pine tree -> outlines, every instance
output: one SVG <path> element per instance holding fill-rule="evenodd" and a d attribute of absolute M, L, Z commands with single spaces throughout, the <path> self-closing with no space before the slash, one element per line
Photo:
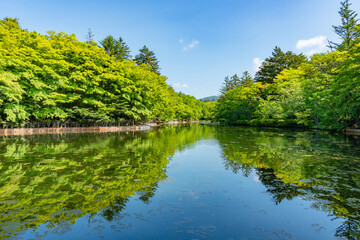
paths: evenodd
<path fill-rule="evenodd" d="M 104 49 L 108 55 L 113 56 L 117 53 L 116 45 L 116 41 L 113 36 L 110 35 L 106 37 L 106 38 L 99 42 Z"/>
<path fill-rule="evenodd" d="M 253 84 L 253 79 L 248 71 L 244 71 L 246 72 L 243 72 L 243 74 L 240 80 L 241 80 L 241 85 L 243 86 L 247 86 L 251 84 L 252 82 Z"/>
<path fill-rule="evenodd" d="M 230 84 L 230 80 L 228 76 L 226 76 L 224 80 L 223 86 L 221 87 L 220 92 L 223 96 L 229 89 Z"/>
<path fill-rule="evenodd" d="M 136 55 L 134 60 L 136 61 L 138 65 L 145 64 L 147 64 L 151 66 L 151 71 L 156 72 L 154 73 L 160 74 L 159 62 L 158 61 L 153 51 L 150 51 L 145 45 L 138 51 L 141 52 L 137 55 Z"/>
<path fill-rule="evenodd" d="M 356 40 L 360 38 L 360 30 L 356 27 L 360 25 L 358 23 L 357 25 L 358 19 L 356 19 L 357 15 L 358 14 L 354 11 L 350 9 L 351 2 L 350 4 L 348 0 L 343 1 L 345 2 L 341 2 L 341 5 L 339 13 L 341 17 L 341 25 L 336 26 L 332 26 L 336 34 L 342 39 L 342 43 L 338 44 L 333 42 L 331 42 L 330 47 L 331 45 L 340 50 L 346 50 L 351 48 L 354 44 L 355 40 Z"/>
<path fill-rule="evenodd" d="M 120 36 L 119 40 L 116 40 L 113 36 L 109 35 L 104 40 L 100 41 L 100 43 L 109 56 L 113 56 L 120 61 L 126 60 L 130 60 L 131 59 L 130 50 L 128 46 L 126 44 Z"/>
<path fill-rule="evenodd" d="M 132 57 L 130 53 L 130 49 L 125 42 L 124 42 L 122 38 L 120 37 L 118 41 L 116 41 L 116 47 L 118 51 L 119 52 L 115 55 L 117 59 L 122 60 L 120 61 L 126 60 L 130 60 Z"/>
<path fill-rule="evenodd" d="M 227 76 L 225 77 L 223 86 L 220 91 L 223 96 L 227 91 L 228 91 L 237 87 L 241 85 L 241 79 L 235 74 L 230 78 Z"/>
<path fill-rule="evenodd" d="M 286 53 L 282 51 L 279 47 L 276 46 L 273 52 L 271 57 L 265 59 L 255 77 L 257 82 L 268 83 L 272 83 L 276 76 L 277 75 L 283 70 L 291 67 L 294 68 L 298 67 L 300 64 L 306 61 L 306 59 L 305 55 L 301 54 L 298 55 L 290 51 L 286 52 Z"/>

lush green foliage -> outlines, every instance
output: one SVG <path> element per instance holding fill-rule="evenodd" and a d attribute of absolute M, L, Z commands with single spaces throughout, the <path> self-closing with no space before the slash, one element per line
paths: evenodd
<path fill-rule="evenodd" d="M 5 127 L 12 127 L 25 126 L 29 127 L 50 126 L 57 127 L 61 126 L 118 125 L 138 121 L 147 121 L 154 119 L 165 121 L 176 119 L 196 120 L 204 117 L 201 113 L 209 108 L 199 100 L 185 100 L 190 97 L 181 94 L 177 94 L 166 84 L 166 77 L 153 72 L 155 66 L 144 64 L 137 65 L 135 61 L 128 61 L 128 49 L 122 39 L 118 41 L 109 36 L 101 42 L 105 49 L 99 47 L 94 44 L 79 42 L 74 35 L 68 35 L 62 32 L 58 33 L 49 31 L 47 35 L 43 35 L 21 29 L 16 19 L 6 18 L 0 22 L 0 123 Z M 182 109 L 177 109 L 180 103 Z"/>
<path fill-rule="evenodd" d="M 336 51 L 314 55 L 307 59 L 303 54 L 297 55 L 290 52 L 283 53 L 281 49 L 276 47 L 272 55 L 264 61 L 256 75 L 257 83 L 249 81 L 248 86 L 240 85 L 227 89 L 223 88 L 223 94 L 216 107 L 216 121 L 232 124 L 244 124 L 258 126 L 282 126 L 305 127 L 342 130 L 347 127 L 359 128 L 360 104 L 360 91 L 359 87 L 360 79 L 360 34 L 356 35 L 360 29 L 359 25 L 353 26 L 358 21 L 353 18 L 351 26 L 344 26 L 335 28 L 343 38 L 343 42 L 339 44 Z M 345 1 L 340 12 L 341 16 L 345 15 L 355 18 L 356 14 L 348 9 L 349 3 Z M 350 39 L 345 37 L 349 33 Z M 343 18 L 343 24 L 347 22 Z"/>
<path fill-rule="evenodd" d="M 240 86 L 248 85 L 252 83 L 253 81 L 253 80 L 249 72 L 247 71 L 245 71 L 242 75 L 240 79 L 237 75 L 238 74 L 233 75 L 230 79 L 228 76 L 225 77 L 223 86 L 220 91 L 221 95 L 222 93 L 221 97 L 228 91 Z"/>

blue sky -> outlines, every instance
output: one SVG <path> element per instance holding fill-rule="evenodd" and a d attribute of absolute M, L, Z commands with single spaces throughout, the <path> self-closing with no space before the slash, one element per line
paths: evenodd
<path fill-rule="evenodd" d="M 167 0 L 142 0 L 126 1 L 104 0 L 100 1 L 82 0 L 0 0 L 0 17 L 16 17 L 20 19 L 21 27 L 44 34 L 46 30 L 62 31 L 69 34 L 74 33 L 80 41 L 85 41 L 84 36 L 90 26 L 97 42 L 110 34 L 117 38 L 121 36 L 131 49 L 133 57 L 143 45 L 147 45 L 156 55 L 159 61 L 162 73 L 168 77 L 168 82 L 178 91 L 193 95 L 198 98 L 213 95 L 217 95 L 226 75 L 240 74 L 246 70 L 254 74 L 257 64 L 270 55 L 274 47 L 278 46 L 285 50 L 290 50 L 298 53 L 303 52 L 307 54 L 326 50 L 324 44 L 327 38 L 336 42 L 337 37 L 333 32 L 331 26 L 340 24 L 339 10 L 340 0 L 190 0 L 175 1 Z M 349 0 L 353 3 L 351 8 L 360 14 L 360 1 Z"/>

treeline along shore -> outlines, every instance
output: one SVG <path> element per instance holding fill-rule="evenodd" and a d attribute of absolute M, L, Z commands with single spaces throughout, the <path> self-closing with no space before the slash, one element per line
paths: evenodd
<path fill-rule="evenodd" d="M 91 31 L 87 42 L 81 42 L 73 35 L 49 31 L 44 35 L 21 28 L 18 19 L 10 18 L 4 18 L 0 23 L 0 127 L 4 129 L 11 128 L 104 127 L 117 126 L 139 125 L 149 122 L 166 122 L 172 120 L 185 121 L 211 118 L 211 109 L 214 103 L 204 102 L 183 93 L 177 93 L 166 81 L 166 76 L 161 75 L 157 60 L 154 53 L 144 46 L 135 57 L 131 60 L 130 50 L 121 38 L 117 40 L 110 35 L 98 44 L 93 41 Z"/>
<path fill-rule="evenodd" d="M 360 112 L 360 29 L 359 20 L 355 11 L 351 9 L 351 3 L 347 0 L 341 3 L 340 10 L 341 24 L 332 26 L 339 38 L 339 42 L 327 41 L 328 52 L 314 54 L 299 54 L 289 51 L 285 52 L 279 47 L 275 47 L 272 55 L 264 60 L 253 78 L 248 72 L 244 72 L 240 77 L 236 74 L 231 77 L 226 77 L 221 91 L 221 95 L 215 110 L 215 121 L 231 124 L 259 126 L 314 128 L 340 131 L 360 128 L 359 116 Z M 323 43 L 326 44 L 326 39 L 322 39 Z"/>
<path fill-rule="evenodd" d="M 360 31 L 359 20 L 349 1 L 345 0 L 340 6 L 341 25 L 334 25 L 333 29 L 339 38 L 338 42 L 328 41 L 328 50 L 322 53 L 312 54 L 298 54 L 275 47 L 272 55 L 264 60 L 253 78 L 246 70 L 240 77 L 236 74 L 225 78 L 220 97 L 217 101 L 204 102 L 183 93 L 178 93 L 166 82 L 167 78 L 160 73 L 159 62 L 154 53 L 146 46 L 140 49 L 138 54 L 133 58 L 129 48 L 121 37 L 117 39 L 110 35 L 98 43 L 93 41 L 93 35 L 89 29 L 86 42 L 81 42 L 73 35 L 49 31 L 44 35 L 21 28 L 17 19 L 7 18 L 0 21 L 0 128 L 31 128 L 104 127 L 138 125 L 151 122 L 160 123 L 171 121 L 212 120 L 223 124 L 259 126 L 307 128 L 356 131 L 360 128 Z"/>

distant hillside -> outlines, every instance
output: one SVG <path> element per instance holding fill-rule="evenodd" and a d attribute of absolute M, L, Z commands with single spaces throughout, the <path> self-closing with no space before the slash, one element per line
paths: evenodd
<path fill-rule="evenodd" d="M 217 101 L 219 98 L 219 96 L 208 96 L 210 97 L 205 97 L 201 99 L 200 100 L 204 102 L 207 101 Z"/>

